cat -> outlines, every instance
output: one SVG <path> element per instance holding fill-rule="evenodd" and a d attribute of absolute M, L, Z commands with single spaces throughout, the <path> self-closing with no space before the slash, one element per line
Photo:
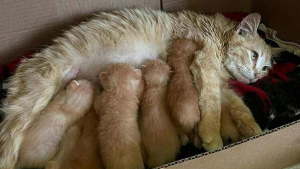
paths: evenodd
<path fill-rule="evenodd" d="M 144 167 L 141 149 L 141 139 L 137 121 L 138 113 L 139 98 L 141 97 L 142 93 L 140 92 L 143 87 L 141 72 L 139 69 L 134 70 L 134 67 L 127 64 L 114 64 L 106 69 L 106 71 L 100 74 L 100 80 L 104 90 L 99 96 L 97 96 L 94 102 L 94 106 L 100 120 L 98 129 L 99 135 L 99 146 L 101 158 L 106 169 L 143 169 Z"/>
<path fill-rule="evenodd" d="M 196 52 L 194 60 L 190 68 L 194 78 L 195 84 L 199 93 L 199 103 L 201 114 L 201 120 L 198 126 L 198 131 L 203 143 L 203 147 L 207 150 L 213 150 L 222 147 L 223 143 L 220 135 L 221 105 L 221 99 L 226 100 L 230 107 L 230 116 L 237 127 L 242 138 L 246 138 L 261 133 L 261 129 L 255 121 L 249 109 L 237 95 L 234 91 L 230 90 L 227 81 L 231 76 L 244 83 L 252 83 L 267 74 L 269 68 L 271 68 L 271 50 L 259 36 L 257 32 L 258 25 L 260 21 L 260 14 L 249 14 L 238 26 L 228 20 L 218 21 L 215 27 L 208 28 L 206 35 L 215 37 L 203 41 L 204 46 L 201 50 Z M 227 27 L 223 28 L 223 32 L 219 30 L 217 34 L 213 31 L 217 31 L 216 26 L 227 23 Z M 227 30 L 231 27 L 231 31 Z"/>
<path fill-rule="evenodd" d="M 92 104 L 93 100 L 93 86 L 90 82 L 85 80 L 81 80 L 77 81 L 73 80 L 68 86 L 66 90 L 59 93 L 50 103 L 43 111 L 41 115 L 36 120 L 28 129 L 25 133 L 26 133 L 24 140 L 21 145 L 20 154 L 18 161 L 18 166 L 20 167 L 33 168 L 31 167 L 40 168 L 45 167 L 46 163 L 54 157 L 58 150 L 61 139 L 68 127 L 73 125 L 79 119 L 89 110 Z"/>
<path fill-rule="evenodd" d="M 271 66 L 270 57 L 270 49 L 258 35 L 256 30 L 261 17 L 257 14 L 250 14 L 239 24 L 226 18 L 219 14 L 208 16 L 189 11 L 185 11 L 174 13 L 168 13 L 161 11 L 146 9 L 125 9 L 120 11 L 104 12 L 97 15 L 91 20 L 74 27 L 55 40 L 52 45 L 35 54 L 33 58 L 22 61 L 9 82 L 8 96 L 4 101 L 3 111 L 7 114 L 0 127 L 0 168 L 10 169 L 14 167 L 19 156 L 19 150 L 25 136 L 25 131 L 35 120 L 52 99 L 66 84 L 65 79 L 70 71 L 75 68 L 79 70 L 78 77 L 97 83 L 97 75 L 109 65 L 115 63 L 127 63 L 136 67 L 142 65 L 146 60 L 160 58 L 166 60 L 168 46 L 173 39 L 182 38 L 193 39 L 196 43 L 203 42 L 203 49 L 196 52 L 195 59 L 192 65 L 192 71 L 199 96 L 199 101 L 201 116 L 201 121 L 198 126 L 198 132 L 201 137 L 205 149 L 210 150 L 221 148 L 223 144 L 220 134 L 221 90 L 221 80 L 225 84 L 227 79 L 231 77 L 246 83 L 253 82 L 266 74 Z M 240 131 L 254 131 L 251 133 L 242 133 L 248 136 L 262 132 L 256 128 L 256 124 L 251 116 L 246 118 L 230 114 L 234 122 L 238 127 Z M 240 107 L 246 107 L 243 103 Z"/>
<path fill-rule="evenodd" d="M 172 116 L 177 125 L 179 131 L 182 144 L 185 145 L 188 143 L 188 136 L 192 132 L 194 132 L 194 128 L 200 120 L 200 112 L 198 102 L 198 93 L 194 84 L 193 78 L 190 72 L 189 68 L 192 61 L 193 61 L 194 55 L 198 47 L 193 41 L 186 39 L 180 39 L 175 41 L 172 45 L 169 53 L 168 62 L 174 72 L 174 74 L 170 81 L 167 98 L 168 106 L 170 108 Z M 197 133 L 194 137 L 198 135 Z M 194 140 L 189 140 L 192 142 Z"/>
<path fill-rule="evenodd" d="M 167 107 L 167 92 L 168 84 L 173 72 L 172 72 L 170 67 L 164 62 L 161 60 L 158 59 L 147 62 L 141 69 L 145 83 L 145 90 L 143 98 L 141 105 L 141 114 L 139 122 L 140 124 L 140 129 L 142 140 L 144 146 L 146 159 L 144 160 L 147 165 L 152 168 L 174 161 L 176 157 L 179 152 L 180 147 L 180 143 L 178 133 L 175 125 L 171 119 L 169 111 Z"/>
<path fill-rule="evenodd" d="M 93 106 L 90 111 L 75 124 L 68 129 L 63 137 L 59 147 L 58 153 L 56 154 L 55 158 L 48 162 L 45 168 L 46 169 L 101 169 L 103 168 L 99 151 L 98 144 L 98 133 L 97 129 L 99 120 L 99 118 L 96 114 L 95 109 L 94 111 Z"/>

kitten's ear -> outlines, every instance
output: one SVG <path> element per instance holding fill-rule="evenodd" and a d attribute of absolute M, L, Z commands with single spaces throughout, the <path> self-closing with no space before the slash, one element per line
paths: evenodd
<path fill-rule="evenodd" d="M 107 72 L 103 72 L 101 73 L 100 74 L 100 83 L 101 83 L 108 80 L 109 74 Z"/>
<path fill-rule="evenodd" d="M 241 21 L 241 23 L 237 26 L 236 31 L 237 31 L 239 35 L 245 35 L 252 34 L 256 32 L 257 32 L 257 31 L 261 18 L 260 14 L 256 13 L 253 13 L 248 15 Z"/>
<path fill-rule="evenodd" d="M 140 77 L 142 75 L 142 71 L 140 69 L 136 69 L 134 70 Z"/>

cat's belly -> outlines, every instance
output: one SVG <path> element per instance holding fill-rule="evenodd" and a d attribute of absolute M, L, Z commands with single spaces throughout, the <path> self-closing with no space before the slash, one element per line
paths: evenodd
<path fill-rule="evenodd" d="M 123 47 L 118 46 L 110 50 L 105 50 L 105 48 L 98 51 L 96 55 L 92 57 L 84 58 L 79 65 L 80 70 L 77 77 L 86 79 L 91 81 L 95 83 L 98 82 L 98 76 L 101 72 L 105 70 L 107 66 L 117 63 L 127 63 L 136 67 L 137 68 L 148 60 L 151 60 L 159 58 L 165 58 L 164 54 L 167 47 L 167 42 L 140 42 L 136 45 L 129 43 Z"/>
<path fill-rule="evenodd" d="M 77 77 L 86 79 L 97 83 L 97 76 L 108 66 L 115 63 L 127 63 L 136 67 L 138 67 L 147 60 L 154 59 L 161 57 L 165 58 L 165 56 L 168 44 L 173 34 L 172 18 L 167 14 L 159 11 L 143 10 L 126 10 L 119 13 L 101 14 L 93 20 L 72 29 L 62 38 L 57 40 L 62 58 L 66 57 L 70 59 L 66 63 L 67 66 L 71 61 L 71 66 L 78 66 L 80 69 Z M 64 70 L 66 66 L 62 65 L 62 69 Z"/>

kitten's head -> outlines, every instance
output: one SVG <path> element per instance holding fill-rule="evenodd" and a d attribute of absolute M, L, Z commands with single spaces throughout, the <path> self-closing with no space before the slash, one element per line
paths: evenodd
<path fill-rule="evenodd" d="M 224 62 L 225 66 L 233 78 L 246 84 L 255 82 L 259 79 L 267 75 L 269 70 L 271 67 L 271 50 L 269 46 L 265 43 L 263 39 L 259 37 L 257 31 L 260 21 L 260 15 L 255 13 L 249 15 L 243 19 L 243 21 L 237 26 L 233 36 L 229 43 L 227 54 L 228 56 Z"/>
<path fill-rule="evenodd" d="M 117 64 L 115 64 L 108 67 L 104 73 L 103 71 L 100 75 L 100 81 L 105 91 L 106 90 L 115 89 L 119 89 L 123 90 L 126 89 L 135 91 L 139 92 L 138 90 L 141 86 L 142 81 L 141 70 L 137 69 L 134 69 L 134 67 L 127 64 L 121 63 Z"/>
<path fill-rule="evenodd" d="M 170 79 L 173 74 L 173 70 L 172 72 L 171 69 L 168 65 L 168 64 L 159 59 L 154 59 L 156 60 L 149 61 L 146 65 L 142 65 L 142 68 L 141 68 L 143 75 L 143 77 L 147 86 L 154 85 L 167 85 Z"/>

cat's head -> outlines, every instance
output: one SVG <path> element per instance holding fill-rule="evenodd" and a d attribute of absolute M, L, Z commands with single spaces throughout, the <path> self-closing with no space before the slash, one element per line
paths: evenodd
<path fill-rule="evenodd" d="M 269 70 L 271 67 L 271 49 L 258 34 L 257 31 L 260 22 L 260 18 L 261 18 L 259 14 L 253 13 L 244 18 L 241 23 L 237 26 L 233 36 L 229 43 L 226 60 L 224 61 L 224 65 L 228 71 L 231 76 L 237 80 L 247 84 L 256 82 L 259 79 L 267 75 Z"/>
<path fill-rule="evenodd" d="M 155 59 L 148 62 L 146 62 L 148 63 L 144 65 L 143 64 L 141 69 L 143 74 L 143 78 L 147 86 L 156 85 L 167 85 L 170 79 L 173 74 L 173 70 L 172 72 L 171 69 L 168 64 L 163 61 L 159 59 Z"/>
<path fill-rule="evenodd" d="M 137 69 L 134 69 L 134 67 L 127 64 L 119 63 L 120 64 L 115 64 L 108 67 L 104 73 L 103 71 L 100 75 L 100 82 L 104 89 L 105 90 L 118 89 L 122 90 L 126 90 L 126 89 L 139 92 L 139 89 L 141 86 L 142 81 L 141 70 Z"/>

